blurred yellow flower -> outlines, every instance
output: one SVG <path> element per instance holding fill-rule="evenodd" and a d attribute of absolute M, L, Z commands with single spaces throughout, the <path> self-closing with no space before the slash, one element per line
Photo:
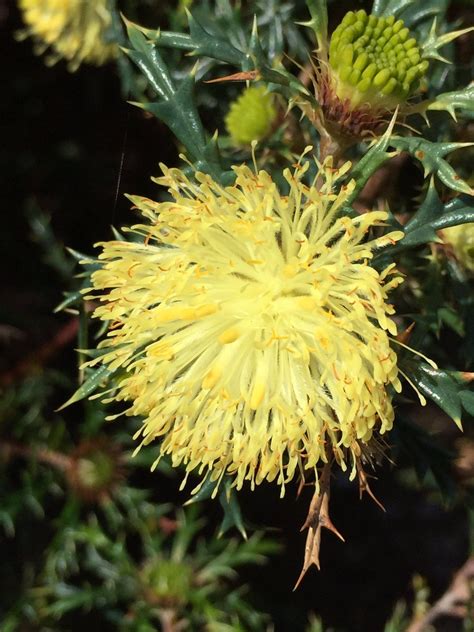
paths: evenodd
<path fill-rule="evenodd" d="M 111 16 L 108 6 L 108 0 L 19 0 L 19 6 L 22 12 L 24 21 L 27 27 L 21 35 L 31 35 L 34 39 L 39 53 L 49 50 L 48 63 L 55 63 L 61 58 L 67 59 L 71 70 L 76 70 L 81 63 L 87 63 L 101 65 L 117 55 L 117 46 L 106 42 L 106 33 L 111 26 Z"/>
<path fill-rule="evenodd" d="M 354 464 L 374 432 L 383 433 L 391 428 L 394 414 L 387 386 L 400 390 L 396 355 L 390 346 L 388 334 L 396 335 L 392 308 L 386 301 L 388 292 L 402 281 L 391 266 L 380 274 L 368 264 L 374 249 L 399 240 L 404 234 L 396 231 L 376 239 L 370 231 L 387 220 L 386 212 L 371 212 L 351 218 L 340 214 L 355 183 L 335 186 L 351 167 L 349 162 L 337 170 L 328 158 L 311 187 L 302 183 L 309 162 L 282 173 L 288 185 L 287 195 L 281 194 L 268 172 L 255 173 L 246 166 L 234 167 L 236 184 L 224 188 L 207 175 L 197 172 L 193 183 L 179 170 L 162 167 L 164 175 L 155 181 L 169 188 L 173 201 L 157 203 L 141 197 L 130 197 L 148 221 L 130 229 L 142 242 L 113 241 L 102 243 L 101 268 L 92 274 L 93 298 L 102 302 L 93 315 L 109 324 L 108 336 L 99 344 L 102 355 L 91 362 L 122 370 L 110 399 L 131 401 L 125 414 L 144 416 L 141 446 L 161 437 L 160 455 L 170 454 L 174 466 L 181 465 L 215 481 L 228 472 L 239 490 L 247 479 L 252 485 L 276 479 L 284 494 L 284 486 L 297 472 L 312 471 L 327 458 L 328 448 L 343 469 Z"/>
<path fill-rule="evenodd" d="M 467 270 L 474 272 L 474 223 L 468 223 L 448 228 L 442 230 L 442 236 L 444 241 L 450 243 L 457 258 Z"/>

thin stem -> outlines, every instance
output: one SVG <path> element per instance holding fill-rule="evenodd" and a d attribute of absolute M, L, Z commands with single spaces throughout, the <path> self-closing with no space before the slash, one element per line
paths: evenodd
<path fill-rule="evenodd" d="M 29 447 L 15 442 L 1 441 L 0 444 L 0 454 L 7 458 L 14 456 L 22 457 L 26 459 L 34 459 L 43 463 L 50 465 L 63 472 L 69 470 L 72 466 L 73 462 L 72 458 L 62 453 L 44 448 Z"/>
<path fill-rule="evenodd" d="M 27 356 L 16 365 L 12 369 L 0 374 L 0 386 L 9 386 L 17 380 L 32 372 L 36 367 L 44 365 L 54 354 L 74 340 L 78 332 L 79 322 L 78 318 L 73 318 L 61 327 L 55 335 L 43 345 Z"/>
<path fill-rule="evenodd" d="M 430 625 L 441 616 L 447 616 L 460 618 L 464 618 L 468 616 L 468 605 L 472 598 L 472 586 L 474 579 L 474 557 L 470 557 L 467 561 L 456 574 L 448 589 L 439 600 L 435 602 L 424 616 L 414 619 L 407 628 L 406 632 L 425 632 Z"/>

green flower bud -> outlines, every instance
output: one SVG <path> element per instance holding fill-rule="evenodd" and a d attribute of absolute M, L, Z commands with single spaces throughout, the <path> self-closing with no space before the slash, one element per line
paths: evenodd
<path fill-rule="evenodd" d="M 71 465 L 67 472 L 68 481 L 75 493 L 84 501 L 90 503 L 100 502 L 108 499 L 123 476 L 122 457 L 119 448 L 104 438 L 99 438 L 94 441 L 85 441 L 81 443 L 71 456 Z"/>
<path fill-rule="evenodd" d="M 365 11 L 361 10 L 355 13 L 351 11 L 343 19 L 332 35 L 329 51 L 330 72 L 336 96 L 343 103 L 349 102 L 352 109 L 364 106 L 376 110 L 386 109 L 390 110 L 403 103 L 419 87 L 419 81 L 427 70 L 428 62 L 422 60 L 422 54 L 415 38 L 409 38 L 410 33 L 401 19 L 396 21 L 394 17 L 380 18 L 372 15 L 368 16 Z"/>
<path fill-rule="evenodd" d="M 225 119 L 226 129 L 232 140 L 235 145 L 248 145 L 254 140 L 260 140 L 266 136 L 270 131 L 275 120 L 277 113 L 274 103 L 273 95 L 267 92 L 266 88 L 262 86 L 252 86 L 244 91 L 231 105 L 230 109 Z"/>
<path fill-rule="evenodd" d="M 141 572 L 141 577 L 145 590 L 145 595 L 146 599 L 150 604 L 165 607 L 177 607 L 186 604 L 189 600 L 192 590 L 193 569 L 185 562 L 171 560 L 159 557 L 161 558 L 152 559 L 146 563 Z"/>

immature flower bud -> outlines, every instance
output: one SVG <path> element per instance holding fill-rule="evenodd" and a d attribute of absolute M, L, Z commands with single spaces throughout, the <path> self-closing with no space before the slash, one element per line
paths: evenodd
<path fill-rule="evenodd" d="M 227 130 L 234 144 L 239 145 L 248 145 L 254 140 L 260 140 L 266 136 L 270 131 L 276 116 L 276 110 L 274 103 L 273 95 L 267 92 L 266 88 L 262 86 L 254 86 L 245 90 L 231 106 L 225 120 Z"/>
<path fill-rule="evenodd" d="M 185 605 L 189 600 L 193 585 L 193 570 L 191 566 L 184 561 L 173 560 L 160 557 L 158 558 L 153 558 L 146 563 L 141 572 L 141 578 L 145 592 L 145 598 L 147 602 L 154 606 L 173 608 Z"/>
<path fill-rule="evenodd" d="M 353 107 L 366 103 L 376 107 L 393 108 L 402 103 L 418 88 L 419 80 L 428 68 L 428 61 L 421 61 L 421 53 L 415 39 L 409 37 L 409 33 L 402 20 L 395 21 L 395 17 L 381 18 L 372 15 L 368 16 L 363 9 L 356 13 L 349 11 L 331 36 L 329 62 L 334 78 L 337 97 L 343 101 L 348 99 Z"/>
<path fill-rule="evenodd" d="M 326 70 L 322 69 L 318 84 L 318 97 L 327 123 L 343 135 L 358 136 L 377 127 L 384 118 L 398 106 L 402 106 L 419 88 L 420 81 L 428 67 L 428 61 L 422 59 L 422 52 L 401 19 L 396 21 L 394 16 L 384 17 L 368 16 L 364 10 L 348 12 L 332 34 L 329 49 L 329 62 Z"/>
<path fill-rule="evenodd" d="M 68 472 L 68 480 L 71 487 L 74 491 L 83 501 L 91 503 L 107 500 L 117 485 L 123 477 L 122 456 L 118 448 L 114 445 L 109 443 L 102 437 L 94 441 L 83 441 L 72 455 L 72 464 Z"/>

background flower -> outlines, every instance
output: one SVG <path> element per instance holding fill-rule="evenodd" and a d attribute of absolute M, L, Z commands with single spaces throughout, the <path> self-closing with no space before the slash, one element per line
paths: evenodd
<path fill-rule="evenodd" d="M 117 53 L 117 43 L 108 43 L 107 32 L 111 27 L 112 20 L 108 0 L 19 0 L 19 4 L 27 29 L 22 33 L 33 37 L 39 54 L 49 49 L 48 63 L 55 63 L 58 59 L 63 58 L 68 61 L 71 70 L 77 69 L 81 63 L 88 63 L 100 65 L 115 57 Z"/>

